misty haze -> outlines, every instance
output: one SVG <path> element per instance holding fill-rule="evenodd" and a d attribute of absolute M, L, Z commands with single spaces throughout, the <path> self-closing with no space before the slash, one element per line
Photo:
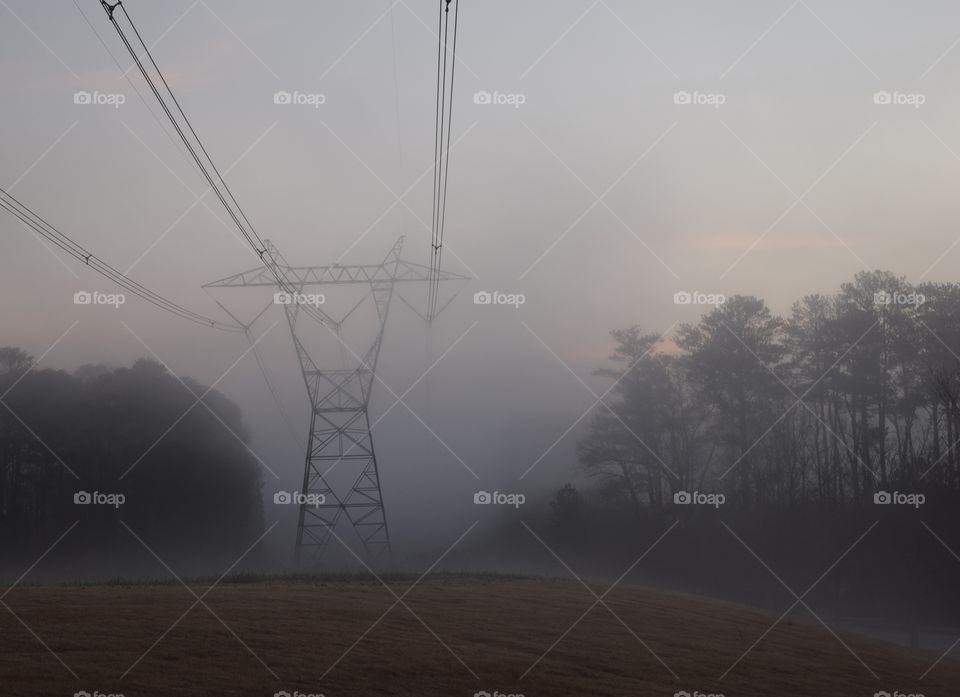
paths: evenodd
<path fill-rule="evenodd" d="M 388 0 L 261 3 L 220 0 L 0 0 L 0 265 L 0 696 L 489 697 L 767 697 L 954 697 L 960 683 L 960 177 L 960 6 L 943 0 L 711 2 Z"/>

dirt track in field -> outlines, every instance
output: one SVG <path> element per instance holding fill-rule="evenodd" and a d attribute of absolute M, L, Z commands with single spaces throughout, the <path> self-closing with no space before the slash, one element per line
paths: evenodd
<path fill-rule="evenodd" d="M 947 658 L 920 681 L 937 657 L 843 634 L 840 641 L 820 624 L 785 620 L 769 632 L 721 681 L 721 676 L 772 626 L 777 616 L 703 599 L 620 586 L 590 611 L 570 629 L 596 600 L 575 581 L 461 579 L 424 581 L 387 614 L 395 599 L 382 585 L 354 583 L 267 583 L 218 586 L 190 611 L 196 600 L 184 587 L 155 586 L 13 589 L 0 605 L 0 696 L 67 697 L 81 690 L 146 697 L 235 695 L 269 697 L 281 690 L 334 697 L 375 696 L 470 697 L 480 690 L 537 697 L 670 697 L 680 690 L 748 697 L 871 697 L 880 690 L 948 697 L 960 696 L 960 663 Z M 407 586 L 391 586 L 401 596 Z"/>

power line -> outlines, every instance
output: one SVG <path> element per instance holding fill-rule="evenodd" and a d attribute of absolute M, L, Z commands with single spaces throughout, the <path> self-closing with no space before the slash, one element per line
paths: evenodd
<path fill-rule="evenodd" d="M 167 127 L 165 127 L 153 109 L 146 100 L 142 93 L 130 78 L 102 37 L 81 7 L 77 0 L 73 0 L 74 4 L 78 10 L 85 22 L 118 69 L 123 77 L 133 90 L 151 115 L 154 120 L 177 150 L 186 160 L 186 154 L 181 150 L 179 145 Z"/>
<path fill-rule="evenodd" d="M 247 241 L 260 261 L 268 268 L 275 277 L 279 286 L 286 292 L 297 292 L 277 268 L 275 262 L 268 254 L 266 246 L 233 194 L 181 106 L 137 28 L 120 0 L 112 4 L 105 0 L 100 0 L 112 25 L 191 156 L 209 185 L 238 229 Z M 162 85 L 163 90 L 172 102 L 172 108 L 125 31 L 117 20 L 116 11 L 118 7 L 128 24 Z M 174 108 L 179 115 L 179 120 L 174 113 Z M 192 136 L 192 141 L 187 132 Z"/>
<path fill-rule="evenodd" d="M 438 315 L 437 308 L 439 289 L 439 278 L 442 261 L 446 206 L 449 177 L 449 159 L 451 140 L 457 34 L 458 34 L 459 0 L 441 0 L 438 22 L 437 80 L 436 97 L 433 202 L 430 257 L 431 279 L 428 292 L 427 318 L 429 322 Z M 452 52 L 448 49 L 450 45 L 450 14 L 451 4 L 454 10 L 453 25 Z"/>
<path fill-rule="evenodd" d="M 189 153 L 209 185 L 235 225 L 247 241 L 260 262 L 272 273 L 282 291 L 296 295 L 302 290 L 289 281 L 286 271 L 281 271 L 278 261 L 271 253 L 268 246 L 257 232 L 226 182 L 182 107 L 129 14 L 120 0 L 112 4 L 105 0 L 100 1 L 112 25 Z M 159 85 L 117 19 L 116 12 L 118 7 L 125 19 L 159 81 Z M 304 313 L 324 325 L 328 320 L 323 314 L 309 307 L 303 307 Z M 168 94 L 170 102 L 163 96 Z"/>
<path fill-rule="evenodd" d="M 7 210 L 31 230 L 98 273 L 131 293 L 172 314 L 204 326 L 227 331 L 240 331 L 240 327 L 222 322 L 192 311 L 162 296 L 130 278 L 99 258 L 58 229 L 54 227 L 7 191 L 0 187 L 0 208 Z"/>
<path fill-rule="evenodd" d="M 434 295 L 434 310 L 436 314 L 436 305 L 438 300 L 439 284 L 439 272 L 442 267 L 443 241 L 445 226 L 449 172 L 450 143 L 452 128 L 453 103 L 454 93 L 457 42 L 459 10 L 459 0 L 456 1 L 454 19 L 454 29 L 451 67 L 450 88 L 447 130 L 447 144 L 444 169 L 444 181 L 442 201 L 440 216 L 440 231 L 438 243 L 437 276 L 435 283 L 436 289 Z"/>

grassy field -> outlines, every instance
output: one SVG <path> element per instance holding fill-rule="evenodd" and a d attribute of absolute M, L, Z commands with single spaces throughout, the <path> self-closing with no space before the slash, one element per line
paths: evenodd
<path fill-rule="evenodd" d="M 425 580 L 384 616 L 397 599 L 382 585 L 346 579 L 332 582 L 303 580 L 224 583 L 205 596 L 206 584 L 191 586 L 203 604 L 184 587 L 174 585 L 124 585 L 18 588 L 10 591 L 0 607 L 0 695 L 65 697 L 81 690 L 126 696 L 217 695 L 270 696 L 281 690 L 331 697 L 384 696 L 470 697 L 481 690 L 534 697 L 668 697 L 680 690 L 748 697 L 869 697 L 881 690 L 949 697 L 960 694 L 960 664 L 947 658 L 920 681 L 937 657 L 847 635 L 841 637 L 847 648 L 820 624 L 784 620 L 730 670 L 733 665 L 774 623 L 776 616 L 700 598 L 620 586 L 587 613 L 595 598 L 576 582 L 535 579 L 449 576 Z M 413 580 L 392 578 L 390 586 L 401 597 Z"/>

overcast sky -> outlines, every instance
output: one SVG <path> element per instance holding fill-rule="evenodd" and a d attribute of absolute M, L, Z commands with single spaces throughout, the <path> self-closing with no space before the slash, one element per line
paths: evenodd
<path fill-rule="evenodd" d="M 636 324 L 653 331 L 694 320 L 705 308 L 674 304 L 677 291 L 760 295 L 779 313 L 806 292 L 830 292 L 864 268 L 890 269 L 912 280 L 955 280 L 960 248 L 958 90 L 960 6 L 953 2 L 802 1 L 694 2 L 462 0 L 446 235 L 446 268 L 474 277 L 430 332 L 402 302 L 393 306 L 380 375 L 398 396 L 442 355 L 443 359 L 377 426 L 386 497 L 416 525 L 423 487 L 456 498 L 477 488 L 509 490 L 535 462 L 531 477 L 559 483 L 571 477 L 577 421 L 608 385 L 590 374 L 610 352 L 609 330 Z M 257 3 L 220 0 L 127 0 L 126 5 L 187 113 L 255 226 L 296 264 L 377 263 L 401 233 L 407 235 L 404 257 L 426 263 L 430 221 L 437 3 L 432 0 Z M 0 183 L 53 224 L 130 276 L 191 309 L 217 315 L 216 299 L 245 318 L 270 297 L 268 291 L 202 290 L 204 283 L 256 265 L 212 195 L 184 154 L 96 0 L 74 0 L 0 0 Z M 77 290 L 112 290 L 105 280 L 48 249 L 5 213 L 1 278 L 3 342 L 44 357 L 43 366 L 71 368 L 90 361 L 122 365 L 155 354 L 176 373 L 214 384 L 243 407 L 271 488 L 296 485 L 303 462 L 249 354 L 223 375 L 248 347 L 244 340 L 184 323 L 132 298 L 121 308 L 77 308 L 71 298 Z M 267 363 L 298 430 L 306 431 L 306 400 L 283 315 L 275 309 L 254 327 Z M 474 306 L 472 294 L 483 290 L 525 294 L 522 308 Z M 319 106 L 274 104 L 277 91 L 323 96 Z M 124 96 L 123 105 L 74 103 L 80 91 Z M 374 397 L 374 419 L 396 400 L 381 384 Z M 412 305 L 423 306 L 426 288 L 401 289 Z M 477 104 L 481 91 L 506 104 Z M 351 302 L 330 293 L 331 309 Z"/>

